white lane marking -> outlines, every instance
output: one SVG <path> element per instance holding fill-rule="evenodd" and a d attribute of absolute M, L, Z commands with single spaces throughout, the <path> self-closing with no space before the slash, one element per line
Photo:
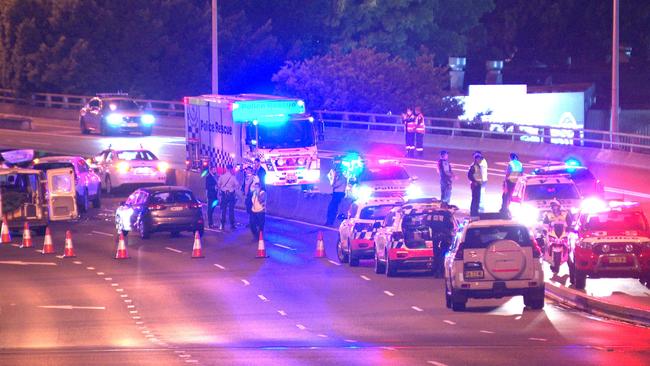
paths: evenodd
<path fill-rule="evenodd" d="M 518 320 L 519 320 L 523 317 L 521 316 L 517 316 L 513 319 Z"/>
<path fill-rule="evenodd" d="M 144 329 L 140 331 L 142 332 L 140 333 L 146 334 L 150 334 L 151 332 L 150 330 Z"/>
<path fill-rule="evenodd" d="M 53 262 L 34 262 L 14 261 L 0 261 L 0 264 L 17 265 L 26 266 L 31 265 L 52 266 L 57 266 L 57 263 Z"/>
<path fill-rule="evenodd" d="M 104 275 L 106 273 L 102 272 L 97 272 L 96 274 L 100 276 Z"/>
<path fill-rule="evenodd" d="M 443 320 L 444 323 L 451 325 L 456 325 L 456 323 L 450 320 Z"/>
<path fill-rule="evenodd" d="M 306 330 L 306 327 L 304 325 L 300 324 L 296 324 L 296 327 L 300 329 L 301 330 Z"/>
<path fill-rule="evenodd" d="M 124 299 L 123 301 L 126 303 L 132 303 L 132 299 Z"/>
<path fill-rule="evenodd" d="M 343 341 L 350 343 L 355 343 L 358 341 L 351 339 L 346 339 Z"/>
<path fill-rule="evenodd" d="M 249 286 L 250 284 L 250 282 L 244 279 L 241 279 L 242 282 L 245 286 Z"/>
<path fill-rule="evenodd" d="M 412 309 L 419 312 L 423 312 L 424 310 L 422 308 L 415 306 L 411 306 Z"/>
<path fill-rule="evenodd" d="M 294 251 L 297 250 L 293 248 L 282 244 L 278 244 L 274 243 L 272 245 L 285 249 Z"/>
<path fill-rule="evenodd" d="M 329 261 L 332 265 L 333 264 L 337 266 L 340 266 L 340 263 L 337 262 L 332 260 L 328 260 L 328 263 Z"/>
<path fill-rule="evenodd" d="M 219 264 L 216 264 L 215 262 L 214 266 L 222 270 L 223 270 L 227 269 L 223 266 Z"/>
<path fill-rule="evenodd" d="M 131 309 L 135 308 L 135 305 L 127 305 L 128 310 L 129 309 Z"/>
<path fill-rule="evenodd" d="M 91 231 L 92 235 L 93 234 L 101 235 L 111 237 L 115 236 L 113 234 L 99 231 Z"/>
<path fill-rule="evenodd" d="M 180 253 L 182 253 L 182 251 L 174 248 L 168 247 L 166 247 L 164 248 L 173 252 Z"/>
<path fill-rule="evenodd" d="M 267 302 L 270 300 L 264 296 L 265 295 L 260 294 L 258 295 L 257 295 L 259 299 L 265 302 Z"/>
<path fill-rule="evenodd" d="M 278 313 L 282 316 L 287 316 L 287 313 L 283 310 L 277 310 Z"/>
<path fill-rule="evenodd" d="M 139 312 L 136 310 L 132 310 L 128 312 L 131 314 L 136 314 Z"/>
<path fill-rule="evenodd" d="M 182 353 L 184 354 L 179 354 L 178 357 L 185 358 L 190 358 L 191 356 L 192 355 L 188 354 Z"/>
<path fill-rule="evenodd" d="M 145 323 L 142 321 L 136 321 L 135 324 L 137 325 L 141 325 Z"/>
<path fill-rule="evenodd" d="M 480 333 L 489 334 L 494 334 L 495 332 L 487 330 L 480 330 Z"/>
<path fill-rule="evenodd" d="M 115 289 L 116 292 L 124 292 L 124 289 L 120 288 Z"/>
<path fill-rule="evenodd" d="M 426 364 L 428 364 L 436 366 L 447 366 L 446 364 L 439 362 L 431 360 L 430 360 L 426 362 L 428 363 Z"/>
<path fill-rule="evenodd" d="M 38 308 L 52 309 L 73 310 L 79 309 L 80 310 L 105 310 L 107 309 L 103 306 L 83 306 L 63 305 L 42 305 L 37 307 L 40 307 Z"/>
<path fill-rule="evenodd" d="M 142 318 L 141 317 L 136 315 L 131 317 L 133 318 L 132 319 L 138 320 Z"/>
<path fill-rule="evenodd" d="M 318 334 L 318 337 L 324 338 L 328 338 L 328 336 L 324 334 Z"/>
<path fill-rule="evenodd" d="M 85 268 L 88 270 L 95 270 L 95 267 L 89 267 L 91 266 Z"/>
<path fill-rule="evenodd" d="M 360 277 L 365 280 L 368 281 L 372 280 L 368 277 L 364 275 L 361 275 Z"/>
<path fill-rule="evenodd" d="M 386 290 L 384 291 L 383 291 L 386 295 L 391 297 L 395 296 L 395 294 L 387 290 Z"/>
<path fill-rule="evenodd" d="M 113 287 L 117 287 L 120 285 L 117 283 L 111 283 L 111 286 Z"/>
<path fill-rule="evenodd" d="M 105 277 L 104 280 L 108 281 L 112 281 L 112 277 Z"/>
<path fill-rule="evenodd" d="M 397 349 L 393 347 L 389 347 L 383 346 L 385 347 L 381 347 L 382 349 L 390 351 L 396 351 Z"/>
<path fill-rule="evenodd" d="M 534 341 L 546 342 L 547 340 L 548 339 L 542 338 L 531 337 L 527 339 Z"/>
<path fill-rule="evenodd" d="M 128 298 L 128 294 L 121 294 L 120 297 L 123 298 Z"/>
<path fill-rule="evenodd" d="M 61 259 L 65 258 L 65 256 L 63 255 L 55 255 L 55 257 Z"/>
<path fill-rule="evenodd" d="M 18 244 L 13 243 L 12 245 L 11 243 L 11 246 L 16 247 L 20 247 L 20 245 Z"/>
<path fill-rule="evenodd" d="M 77 265 L 80 265 L 84 262 L 78 261 L 73 261 L 73 263 Z"/>
<path fill-rule="evenodd" d="M 607 192 L 620 194 L 638 197 L 647 199 L 650 198 L 650 194 L 639 192 L 622 189 L 610 187 L 605 187 L 603 190 Z"/>

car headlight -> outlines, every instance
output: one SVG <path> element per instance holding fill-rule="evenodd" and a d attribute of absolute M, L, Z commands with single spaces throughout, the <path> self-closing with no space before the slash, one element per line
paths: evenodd
<path fill-rule="evenodd" d="M 596 197 L 591 197 L 583 200 L 580 205 L 580 209 L 582 213 L 587 214 L 594 214 L 608 211 L 609 208 L 606 202 Z"/>
<path fill-rule="evenodd" d="M 150 125 L 154 123 L 155 122 L 155 118 L 153 115 L 149 114 L 145 114 L 141 116 L 141 122 L 144 124 Z"/>
<path fill-rule="evenodd" d="M 539 219 L 540 212 L 538 208 L 530 204 L 525 203 L 520 205 L 511 205 L 511 213 L 514 219 L 515 219 L 526 226 L 529 227 L 536 225 Z"/>
<path fill-rule="evenodd" d="M 280 159 L 276 160 L 276 164 L 279 168 L 280 167 L 285 165 L 285 160 L 283 159 Z"/>
<path fill-rule="evenodd" d="M 301 166 L 306 164 L 306 159 L 301 157 L 296 160 L 297 164 L 297 165 L 301 165 Z"/>
<path fill-rule="evenodd" d="M 121 173 L 126 173 L 129 171 L 130 167 L 128 163 L 129 162 L 121 161 L 123 162 L 119 162 L 116 167 L 118 172 Z"/>
<path fill-rule="evenodd" d="M 169 164 L 166 162 L 162 161 L 157 164 L 157 166 L 158 170 L 163 173 L 167 172 L 168 168 L 169 170 Z"/>
<path fill-rule="evenodd" d="M 122 123 L 123 119 L 122 115 L 115 113 L 111 114 L 109 114 L 106 118 L 107 122 L 112 125 L 118 125 Z"/>
<path fill-rule="evenodd" d="M 356 185 L 352 188 L 351 192 L 354 199 L 358 201 L 363 202 L 368 200 L 372 197 L 373 193 L 373 189 L 371 187 L 363 185 Z"/>
<path fill-rule="evenodd" d="M 406 192 L 406 198 L 409 199 L 415 199 L 423 197 L 423 193 L 422 188 L 418 185 L 416 184 L 412 184 L 407 187 Z"/>

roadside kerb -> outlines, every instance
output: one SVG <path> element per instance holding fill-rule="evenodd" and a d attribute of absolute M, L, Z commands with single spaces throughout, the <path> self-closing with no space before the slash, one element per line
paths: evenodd
<path fill-rule="evenodd" d="M 565 287 L 559 284 L 547 281 L 545 286 L 546 296 L 558 302 L 595 315 L 613 318 L 646 326 L 650 326 L 650 310 L 646 310 L 632 307 L 628 307 L 612 303 L 586 294 L 577 290 Z"/>

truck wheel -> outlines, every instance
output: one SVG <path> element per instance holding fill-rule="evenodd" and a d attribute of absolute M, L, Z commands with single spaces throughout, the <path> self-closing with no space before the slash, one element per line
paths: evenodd
<path fill-rule="evenodd" d="M 575 288 L 578 289 L 583 290 L 586 286 L 586 275 L 583 271 L 576 270 L 574 275 L 575 279 Z"/>
<path fill-rule="evenodd" d="M 341 240 L 339 235 L 336 248 L 337 248 L 337 256 L 340 262 L 343 263 L 347 263 L 349 259 L 349 255 L 343 251 Z"/>

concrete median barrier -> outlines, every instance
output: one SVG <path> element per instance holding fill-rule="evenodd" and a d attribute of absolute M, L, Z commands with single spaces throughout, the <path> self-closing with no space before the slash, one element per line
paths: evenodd
<path fill-rule="evenodd" d="M 646 326 L 650 326 L 650 309 L 644 309 L 632 306 L 617 304 L 588 295 L 580 291 L 547 281 L 546 284 L 546 296 L 560 303 L 565 304 L 583 311 L 596 315 L 613 318 Z"/>
<path fill-rule="evenodd" d="M 0 114 L 0 128 L 5 129 L 22 130 L 26 130 L 28 131 L 32 129 L 32 120 L 29 118 L 14 115 Z"/>

